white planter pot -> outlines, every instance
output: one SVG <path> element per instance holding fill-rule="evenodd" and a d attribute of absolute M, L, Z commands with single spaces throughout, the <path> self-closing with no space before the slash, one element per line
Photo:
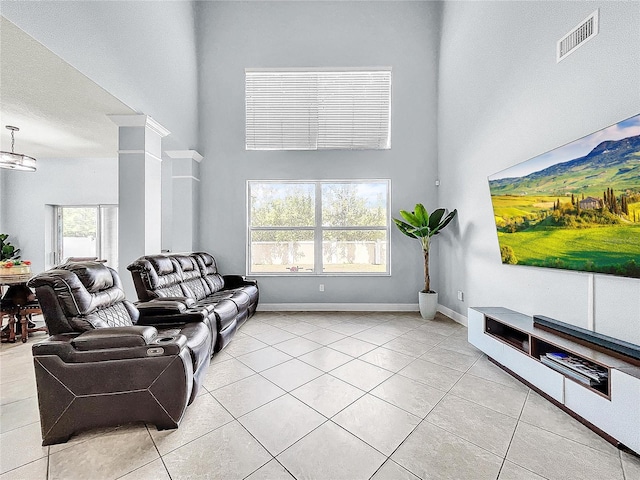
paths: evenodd
<path fill-rule="evenodd" d="M 436 314 L 438 301 L 438 294 L 434 292 L 434 293 L 417 292 L 419 293 L 419 307 L 422 318 L 426 320 L 433 320 Z"/>

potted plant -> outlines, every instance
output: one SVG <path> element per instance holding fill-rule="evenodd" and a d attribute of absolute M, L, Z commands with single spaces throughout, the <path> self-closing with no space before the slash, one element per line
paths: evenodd
<path fill-rule="evenodd" d="M 17 249 L 7 240 L 8 236 L 7 234 L 0 234 L 0 275 L 19 274 L 30 273 L 30 269 L 31 261 L 24 261 L 20 260 L 20 249 Z"/>
<path fill-rule="evenodd" d="M 421 314 L 424 319 L 431 320 L 435 317 L 437 307 L 438 299 L 437 293 L 431 290 L 430 286 L 429 263 L 429 251 L 431 238 L 436 235 L 450 223 L 457 213 L 456 208 L 445 216 L 445 209 L 436 209 L 430 216 L 422 204 L 416 204 L 414 211 L 410 212 L 404 210 L 400 210 L 400 214 L 405 221 L 393 218 L 396 225 L 401 232 L 411 238 L 418 239 L 421 244 L 424 260 L 424 276 L 425 282 L 424 289 L 419 292 L 419 305 Z"/>

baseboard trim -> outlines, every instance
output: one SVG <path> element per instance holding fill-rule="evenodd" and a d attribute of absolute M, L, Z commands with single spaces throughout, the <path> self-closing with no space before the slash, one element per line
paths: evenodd
<path fill-rule="evenodd" d="M 256 311 L 335 311 L 339 312 L 354 311 L 374 311 L 383 312 L 406 311 L 419 311 L 418 304 L 392 304 L 386 303 L 382 304 L 370 303 L 260 303 Z M 449 308 L 439 304 L 437 310 L 462 325 L 467 326 L 467 317 Z"/>
<path fill-rule="evenodd" d="M 467 317 L 449 308 L 439 304 L 437 310 L 439 311 L 448 317 L 461 324 L 467 327 L 468 325 Z"/>
<path fill-rule="evenodd" d="M 390 304 L 386 303 L 382 304 L 370 303 L 259 303 L 257 310 L 260 311 L 386 311 L 419 311 L 418 304 Z"/>

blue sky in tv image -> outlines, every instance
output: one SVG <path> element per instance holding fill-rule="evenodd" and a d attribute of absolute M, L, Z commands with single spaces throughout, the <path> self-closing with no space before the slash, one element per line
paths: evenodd
<path fill-rule="evenodd" d="M 618 140 L 634 136 L 640 135 L 640 114 L 632 117 L 545 153 L 489 176 L 489 181 L 505 178 L 519 178 L 544 169 L 555 164 L 566 162 L 586 155 L 595 147 L 604 141 Z"/>

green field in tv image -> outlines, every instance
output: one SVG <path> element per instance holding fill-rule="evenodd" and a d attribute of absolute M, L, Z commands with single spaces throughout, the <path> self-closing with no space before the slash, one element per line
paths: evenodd
<path fill-rule="evenodd" d="M 490 176 L 489 184 L 501 255 L 503 263 L 585 271 L 640 278 L 640 114 Z"/>

